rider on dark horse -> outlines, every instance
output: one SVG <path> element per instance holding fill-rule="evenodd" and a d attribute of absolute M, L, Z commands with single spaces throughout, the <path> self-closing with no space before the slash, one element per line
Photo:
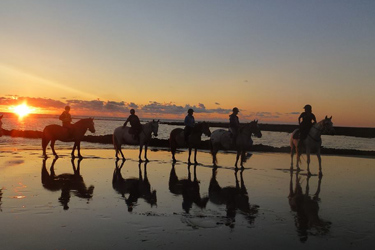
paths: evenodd
<path fill-rule="evenodd" d="M 314 123 L 316 123 L 316 118 L 314 114 L 312 112 L 312 106 L 308 104 L 304 106 L 305 112 L 302 112 L 299 117 L 298 120 L 299 124 L 300 136 L 298 147 L 299 148 L 301 148 L 302 145 L 304 140 L 306 139 L 310 130 Z"/>
<path fill-rule="evenodd" d="M 133 109 L 130 110 L 130 115 L 127 119 L 123 126 L 124 127 L 126 127 L 127 123 L 129 122 L 131 126 L 130 130 L 129 128 L 129 133 L 133 135 L 133 137 L 135 140 L 139 140 L 139 135 L 142 130 L 142 126 L 139 119 L 137 115 L 135 115 L 135 110 Z"/>
<path fill-rule="evenodd" d="M 194 110 L 190 108 L 188 111 L 188 115 L 185 117 L 184 124 L 185 126 L 184 131 L 184 135 L 185 143 L 188 144 L 188 140 L 189 136 L 191 133 L 195 125 L 195 119 L 193 115 L 194 111 Z"/>
<path fill-rule="evenodd" d="M 72 120 L 71 116 L 69 112 L 70 112 L 70 107 L 68 106 L 66 106 L 65 109 L 59 117 L 59 121 L 60 119 L 62 122 L 62 127 L 68 130 L 69 137 L 73 137 L 72 124 L 71 125 Z"/>
<path fill-rule="evenodd" d="M 239 109 L 236 107 L 234 107 L 232 111 L 234 112 L 230 115 L 229 116 L 229 121 L 230 121 L 229 126 L 229 130 L 231 133 L 232 143 L 234 146 L 236 142 L 236 138 L 238 134 L 238 130 L 240 125 L 238 116 L 236 115 L 239 113 Z"/>

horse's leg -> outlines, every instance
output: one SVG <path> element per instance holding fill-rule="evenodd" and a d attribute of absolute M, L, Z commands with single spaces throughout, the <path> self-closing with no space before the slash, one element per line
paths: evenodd
<path fill-rule="evenodd" d="M 220 148 L 216 145 L 212 145 L 212 151 L 211 151 L 213 159 L 213 165 L 216 166 L 217 166 L 217 153 L 219 149 Z"/>
<path fill-rule="evenodd" d="M 198 164 L 197 159 L 197 148 L 193 149 L 195 150 L 194 153 L 194 163 L 197 164 Z"/>
<path fill-rule="evenodd" d="M 77 144 L 78 157 L 81 158 L 83 158 L 80 152 L 80 141 L 78 141 Z"/>
<path fill-rule="evenodd" d="M 307 163 L 307 168 L 308 176 L 311 176 L 311 173 L 309 168 L 310 160 L 310 149 L 308 148 L 306 148 Z"/>
<path fill-rule="evenodd" d="M 146 162 L 150 162 L 149 161 L 147 157 L 147 153 L 148 145 L 146 142 L 145 146 L 145 150 L 144 157 Z"/>
<path fill-rule="evenodd" d="M 139 162 L 142 162 L 141 156 L 143 148 L 143 146 L 144 145 L 140 144 L 139 153 Z"/>
<path fill-rule="evenodd" d="M 74 155 L 77 146 L 76 143 L 75 141 L 72 149 L 71 156 L 73 158 L 75 158 L 75 153 Z"/>
<path fill-rule="evenodd" d="M 300 161 L 301 153 L 299 150 L 298 146 L 297 146 L 295 146 L 296 155 L 297 157 L 296 161 L 296 165 L 297 171 L 301 171 L 300 170 L 299 164 L 301 160 Z M 297 140 L 297 145 L 298 145 L 298 141 Z"/>
<path fill-rule="evenodd" d="M 293 170 L 293 162 L 294 152 L 295 148 L 294 150 L 294 146 L 293 142 L 290 143 L 291 151 L 290 153 L 291 157 L 291 165 L 290 169 Z"/>
<path fill-rule="evenodd" d="M 236 170 L 238 167 L 237 166 L 239 158 L 241 151 L 237 150 L 236 160 L 235 164 Z"/>
<path fill-rule="evenodd" d="M 50 143 L 51 147 L 52 150 L 53 154 L 53 155 L 57 156 L 57 152 L 56 154 L 54 147 L 55 143 L 55 140 L 51 140 L 51 145 Z"/>
<path fill-rule="evenodd" d="M 124 162 L 126 160 L 122 151 L 121 146 L 121 144 L 118 148 L 119 151 L 122 157 L 122 158 Z"/>
<path fill-rule="evenodd" d="M 191 153 L 192 148 L 189 146 L 188 160 L 188 164 L 192 164 L 191 163 L 190 159 Z"/>
<path fill-rule="evenodd" d="M 319 164 L 319 175 L 321 178 L 323 174 L 322 173 L 321 158 L 320 152 L 320 148 L 318 148 L 317 152 L 317 156 Z"/>

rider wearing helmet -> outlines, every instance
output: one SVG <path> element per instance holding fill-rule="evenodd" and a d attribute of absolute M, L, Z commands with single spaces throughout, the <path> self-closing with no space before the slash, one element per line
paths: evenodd
<path fill-rule="evenodd" d="M 236 107 L 235 106 L 232 110 L 232 114 L 230 115 L 229 116 L 229 122 L 230 120 L 229 126 L 229 130 L 231 133 L 232 139 L 232 143 L 235 144 L 237 135 L 238 135 L 238 130 L 240 123 L 239 124 L 239 119 L 237 115 L 239 113 L 239 109 Z"/>
<path fill-rule="evenodd" d="M 305 112 L 302 112 L 300 115 L 298 119 L 299 124 L 300 134 L 299 146 L 301 146 L 302 141 L 305 140 L 310 130 L 314 123 L 316 123 L 316 118 L 314 114 L 312 112 L 312 106 L 308 104 L 304 106 Z"/>
<path fill-rule="evenodd" d="M 70 106 L 66 106 L 65 109 L 59 117 L 59 121 L 60 119 L 62 122 L 62 127 L 67 129 L 70 137 L 72 134 L 72 123 L 71 125 L 72 120 L 71 116 L 69 112 L 70 112 Z"/>
<path fill-rule="evenodd" d="M 135 140 L 138 140 L 139 138 L 139 134 L 142 130 L 142 126 L 139 119 L 137 115 L 135 115 L 135 111 L 136 110 L 132 109 L 130 110 L 130 114 L 123 126 L 124 127 L 126 127 L 127 123 L 129 122 L 131 126 L 130 130 L 129 128 L 129 133 L 132 134 L 133 134 Z"/>
<path fill-rule="evenodd" d="M 188 138 L 192 131 L 195 125 L 195 120 L 193 114 L 194 110 L 190 108 L 189 110 L 188 108 L 188 114 L 185 118 L 184 123 L 185 126 L 184 131 L 184 136 L 186 144 L 188 144 Z"/>

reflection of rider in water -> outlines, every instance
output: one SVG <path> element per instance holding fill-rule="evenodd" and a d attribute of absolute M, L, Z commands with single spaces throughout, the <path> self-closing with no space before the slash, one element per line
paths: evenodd
<path fill-rule="evenodd" d="M 190 108 L 188 111 L 188 115 L 185 117 L 184 124 L 185 125 L 184 132 L 184 136 L 186 144 L 188 144 L 188 138 L 192 131 L 195 125 L 195 119 L 193 115 L 194 110 Z"/>
<path fill-rule="evenodd" d="M 299 117 L 298 119 L 300 132 L 300 138 L 298 146 L 300 148 L 302 144 L 302 142 L 306 139 L 309 132 L 314 123 L 316 123 L 316 118 L 314 114 L 312 113 L 312 109 L 311 105 L 308 105 L 308 104 L 304 106 L 305 112 L 302 112 Z"/>
<path fill-rule="evenodd" d="M 71 116 L 69 112 L 70 112 L 70 107 L 68 106 L 66 106 L 65 109 L 59 117 L 59 121 L 60 119 L 62 122 L 62 126 L 67 129 L 68 129 L 69 134 L 72 135 L 72 123 L 71 125 L 72 120 Z"/>
<path fill-rule="evenodd" d="M 234 107 L 232 111 L 234 112 L 230 115 L 229 116 L 230 123 L 229 124 L 229 131 L 231 132 L 232 140 L 232 144 L 235 144 L 237 135 L 238 135 L 238 130 L 240 123 L 239 124 L 239 119 L 237 115 L 239 113 L 239 109 L 236 107 Z"/>
<path fill-rule="evenodd" d="M 130 123 L 131 127 L 131 129 L 129 129 L 129 133 L 133 134 L 134 139 L 137 140 L 139 139 L 139 134 L 142 130 L 142 126 L 139 119 L 137 115 L 135 115 L 135 110 L 133 109 L 130 110 L 130 115 L 127 119 L 123 126 L 124 127 L 126 126 L 128 122 Z"/>

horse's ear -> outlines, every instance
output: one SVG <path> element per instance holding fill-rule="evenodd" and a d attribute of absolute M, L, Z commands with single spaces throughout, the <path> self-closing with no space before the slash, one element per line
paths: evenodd
<path fill-rule="evenodd" d="M 331 120 L 332 119 L 332 115 L 329 119 Z"/>
<path fill-rule="evenodd" d="M 157 122 L 158 122 L 159 124 L 160 120 L 159 118 Z"/>
<path fill-rule="evenodd" d="M 325 119 L 328 119 L 327 115 L 326 117 L 325 115 Z"/>
<path fill-rule="evenodd" d="M 154 118 L 152 122 L 155 122 Z"/>

